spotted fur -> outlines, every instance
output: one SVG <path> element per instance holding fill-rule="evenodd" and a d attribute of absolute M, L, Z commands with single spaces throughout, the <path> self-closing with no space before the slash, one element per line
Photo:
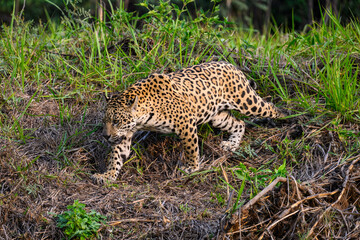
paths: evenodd
<path fill-rule="evenodd" d="M 199 153 L 197 129 L 197 125 L 209 122 L 215 127 L 230 133 L 229 140 L 221 142 L 221 147 L 226 150 L 233 151 L 237 149 L 245 130 L 244 122 L 235 118 L 230 114 L 229 110 L 236 110 L 245 115 L 276 118 L 285 116 L 271 103 L 265 102 L 252 88 L 242 72 L 231 64 L 223 62 L 210 62 L 186 68 L 170 74 L 153 74 L 146 78 L 138 81 L 120 94 L 112 96 L 108 101 L 104 121 L 103 135 L 112 145 L 109 167 L 104 174 L 94 174 L 93 179 L 99 183 L 116 180 L 124 161 L 129 157 L 132 135 L 139 130 L 157 131 L 164 133 L 176 133 L 184 146 L 186 171 L 190 172 L 199 169 Z"/>

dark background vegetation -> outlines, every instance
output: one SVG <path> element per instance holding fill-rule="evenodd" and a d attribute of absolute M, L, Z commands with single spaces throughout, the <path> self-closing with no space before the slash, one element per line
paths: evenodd
<path fill-rule="evenodd" d="M 214 4 L 220 4 L 220 10 L 221 17 L 227 17 L 229 21 L 234 22 L 243 27 L 252 27 L 256 29 L 263 30 L 267 28 L 271 23 L 277 26 L 289 29 L 303 30 L 306 25 L 321 19 L 321 15 L 327 10 L 331 10 L 334 14 L 340 16 L 343 23 L 347 23 L 353 19 L 357 19 L 360 15 L 360 0 L 345 0 L 341 1 L 337 0 L 264 0 L 219 0 L 214 3 L 207 0 L 196 0 L 188 6 L 190 10 L 195 17 L 200 10 L 206 12 L 212 9 Z M 111 13 L 111 10 L 117 8 L 123 4 L 127 11 L 132 12 L 136 12 L 140 15 L 145 13 L 146 9 L 138 5 L 142 1 L 138 0 L 56 0 L 0 0 L 0 21 L 9 24 L 13 12 L 17 15 L 22 13 L 25 20 L 32 20 L 37 23 L 40 22 L 46 22 L 49 18 L 53 21 L 60 21 L 63 10 L 70 5 L 87 10 L 88 14 L 97 18 L 106 20 L 106 15 Z M 181 6 L 181 1 L 175 0 L 170 2 Z M 149 3 L 156 3 L 156 0 L 150 0 Z"/>

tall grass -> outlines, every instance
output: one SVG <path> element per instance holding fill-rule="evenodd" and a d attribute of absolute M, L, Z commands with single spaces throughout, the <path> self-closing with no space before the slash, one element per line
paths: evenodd
<path fill-rule="evenodd" d="M 360 104 L 360 100 L 358 68 L 353 66 L 353 61 L 351 59 L 349 54 L 343 55 L 342 56 L 340 52 L 340 56 L 335 56 L 331 57 L 328 53 L 324 60 L 324 68 L 319 71 L 319 79 L 322 85 L 321 89 L 320 89 L 326 100 L 326 106 L 338 112 L 342 115 L 351 120 L 351 116 L 355 114 L 359 114 Z"/>

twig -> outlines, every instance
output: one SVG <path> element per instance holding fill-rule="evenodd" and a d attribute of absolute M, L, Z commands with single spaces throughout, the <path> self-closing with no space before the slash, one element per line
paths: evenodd
<path fill-rule="evenodd" d="M 294 183 L 295 183 L 296 189 L 296 191 L 298 199 L 299 200 L 301 199 L 300 192 L 298 186 L 298 184 L 296 180 L 292 175 L 291 178 L 292 178 Z M 302 204 L 301 205 L 301 213 L 302 221 L 305 226 L 306 223 L 304 213 L 304 208 Z"/>
<path fill-rule="evenodd" d="M 109 222 L 111 223 L 107 225 L 102 227 L 97 230 L 98 233 L 108 226 L 115 226 L 123 223 L 126 222 L 132 223 L 133 222 L 158 222 L 159 220 L 146 219 L 140 218 L 132 218 L 128 219 L 124 219 L 116 221 Z"/>
<path fill-rule="evenodd" d="M 228 202 L 231 201 L 230 198 L 231 200 L 230 195 L 229 182 L 227 174 L 222 165 L 221 163 L 220 166 L 220 167 L 222 171 L 222 173 L 227 184 L 226 183 L 227 188 L 227 192 Z"/>
<path fill-rule="evenodd" d="M 226 209 L 229 209 L 230 207 L 231 202 L 233 195 L 235 191 L 234 189 L 233 189 L 228 197 L 228 199 Z"/>
<path fill-rule="evenodd" d="M 346 219 L 343 213 L 340 209 L 334 208 L 334 209 L 338 211 L 342 217 L 343 221 L 345 224 L 347 231 L 348 232 L 350 232 L 350 229 L 347 221 L 346 220 Z"/>
<path fill-rule="evenodd" d="M 135 218 L 132 218 L 128 219 L 124 219 L 116 221 L 111 222 L 109 225 L 111 226 L 115 226 L 125 222 L 157 222 L 158 220 L 149 219 Z"/>
<path fill-rule="evenodd" d="M 286 178 L 282 177 L 278 177 L 270 184 L 265 188 L 258 194 L 246 204 L 241 208 L 241 212 L 242 211 L 249 209 L 252 206 L 261 198 L 271 190 L 275 187 L 278 182 L 286 182 L 287 180 Z"/>
<path fill-rule="evenodd" d="M 218 158 L 213 161 L 212 162 L 210 166 L 205 170 L 207 170 L 212 169 L 210 168 L 215 167 L 219 165 L 220 165 L 228 159 L 229 155 L 230 154 L 225 154 L 227 155 L 224 155 Z"/>
<path fill-rule="evenodd" d="M 266 232 L 271 233 L 270 232 L 270 230 L 280 222 L 289 217 L 297 213 L 298 212 L 300 211 L 298 210 L 294 212 L 289 214 L 274 222 L 266 228 L 266 231 L 265 230 L 259 238 L 259 240 L 263 239 L 264 236 Z"/>
<path fill-rule="evenodd" d="M 275 239 L 272 233 L 269 229 L 266 229 L 267 232 L 272 240 L 276 240 Z M 262 239 L 262 237 L 258 238 L 261 239 Z M 265 232 L 264 231 L 264 233 L 265 233 Z"/>
<path fill-rule="evenodd" d="M 318 81 L 317 81 L 310 76 L 306 71 L 301 68 L 300 68 L 303 73 L 308 76 L 308 78 L 312 80 L 314 84 L 318 87 L 319 85 Z M 311 88 L 317 92 L 318 92 L 318 89 L 314 87 L 311 85 L 310 86 Z M 304 84 L 306 84 L 305 82 Z"/>
<path fill-rule="evenodd" d="M 23 3 L 22 10 L 21 8 L 20 15 L 24 14 L 23 13 L 26 5 L 26 0 L 24 0 Z"/>
<path fill-rule="evenodd" d="M 355 156 L 355 157 L 350 158 L 346 161 L 342 163 L 338 163 L 335 167 L 333 167 L 328 171 L 325 173 L 324 173 L 331 165 L 326 165 L 324 169 L 320 169 L 317 173 L 313 175 L 312 179 L 308 180 L 303 182 L 303 184 L 310 184 L 315 182 L 319 180 L 319 178 L 322 178 L 326 176 L 332 172 L 339 167 L 344 165 L 345 164 L 349 161 L 358 157 L 359 156 Z M 338 162 L 340 162 L 341 159 L 343 155 L 343 153 L 342 152 Z M 319 177 L 316 176 L 320 174 L 322 175 Z"/>
<path fill-rule="evenodd" d="M 226 235 L 232 235 L 238 233 L 242 232 L 240 231 L 245 231 L 252 230 L 252 229 L 257 227 L 258 226 L 270 221 L 272 219 L 270 218 L 267 219 L 261 222 L 246 228 L 242 229 L 243 230 L 239 230 L 232 232 L 226 233 Z"/>
<path fill-rule="evenodd" d="M 348 212 L 341 212 L 345 215 L 349 215 L 360 216 L 360 213 Z"/>
<path fill-rule="evenodd" d="M 239 228 L 240 228 L 241 222 L 240 213 L 244 211 L 249 209 L 251 207 L 261 198 L 274 188 L 278 182 L 286 182 L 287 180 L 287 178 L 282 177 L 278 177 L 270 184 L 259 193 L 252 199 L 246 204 L 242 207 L 235 213 L 231 216 L 233 216 L 231 222 L 236 223 L 238 220 L 239 224 Z M 240 232 L 240 231 L 241 230 L 237 231 Z"/>
<path fill-rule="evenodd" d="M 4 225 L 2 226 L 4 234 L 6 238 L 6 239 L 10 239 L 6 232 L 5 226 Z"/>
<path fill-rule="evenodd" d="M 317 194 L 307 197 L 306 198 L 299 201 L 298 201 L 290 206 L 291 207 L 285 210 L 280 214 L 279 218 L 281 218 L 288 214 L 291 210 L 297 207 L 302 203 L 305 201 L 310 200 L 316 198 L 322 198 L 324 197 L 333 195 L 340 191 L 338 189 L 331 192 L 325 193 L 321 193 Z"/>
<path fill-rule="evenodd" d="M 360 195 L 360 190 L 356 188 L 352 183 L 351 186 L 356 193 Z"/>

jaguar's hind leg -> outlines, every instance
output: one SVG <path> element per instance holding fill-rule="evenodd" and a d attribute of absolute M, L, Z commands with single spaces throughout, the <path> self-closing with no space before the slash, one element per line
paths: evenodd
<path fill-rule="evenodd" d="M 245 131 L 245 124 L 242 120 L 238 120 L 234 117 L 228 112 L 225 111 L 220 113 L 212 118 L 211 123 L 215 128 L 219 128 L 221 130 L 226 131 L 230 133 L 230 138 L 226 141 L 222 141 L 220 145 L 224 150 L 229 151 L 234 151 L 238 148 Z"/>

